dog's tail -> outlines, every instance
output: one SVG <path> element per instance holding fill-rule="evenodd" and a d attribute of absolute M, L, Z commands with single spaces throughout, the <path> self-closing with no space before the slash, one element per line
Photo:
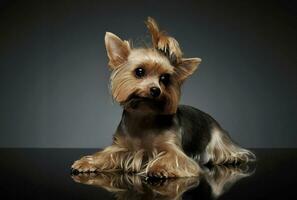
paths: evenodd
<path fill-rule="evenodd" d="M 231 140 L 231 139 L 227 132 L 219 128 L 214 128 L 211 133 L 211 139 L 209 143 L 206 148 L 204 155 L 203 162 L 210 162 L 213 164 L 223 164 L 244 163 L 252 161 L 256 161 L 256 157 L 255 154 L 248 150 L 241 147 Z"/>

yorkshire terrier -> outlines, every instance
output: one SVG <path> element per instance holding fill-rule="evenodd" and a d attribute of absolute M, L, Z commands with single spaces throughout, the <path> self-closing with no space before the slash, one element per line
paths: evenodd
<path fill-rule="evenodd" d="M 121 39 L 113 33 L 106 32 L 105 39 L 105 44 L 109 61 L 109 67 L 112 71 L 111 78 L 111 92 L 114 100 L 120 104 L 123 108 L 122 118 L 114 135 L 112 145 L 95 154 L 83 157 L 71 166 L 74 173 L 116 171 L 120 170 L 125 172 L 142 174 L 149 177 L 163 178 L 176 177 L 187 177 L 198 176 L 202 171 L 200 166 L 207 163 L 216 164 L 234 164 L 255 160 L 255 155 L 250 151 L 241 147 L 232 141 L 228 133 L 209 115 L 202 111 L 188 105 L 179 105 L 182 84 L 197 68 L 201 62 L 201 58 L 184 58 L 177 40 L 160 30 L 155 20 L 149 17 L 145 23 L 152 37 L 152 48 L 133 48 L 130 42 Z"/>

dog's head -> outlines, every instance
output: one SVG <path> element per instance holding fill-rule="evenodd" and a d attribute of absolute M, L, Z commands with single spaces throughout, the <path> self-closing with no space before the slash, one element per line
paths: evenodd
<path fill-rule="evenodd" d="M 121 104 L 127 110 L 145 112 L 151 112 L 161 114 L 173 114 L 176 112 L 180 96 L 180 88 L 185 79 L 195 71 L 202 59 L 197 58 L 183 58 L 181 50 L 177 41 L 158 29 L 157 23 L 153 19 L 149 17 L 146 24 L 152 36 L 153 48 L 132 48 L 129 42 L 121 39 L 113 33 L 107 32 L 105 36 L 105 42 L 107 53 L 109 60 L 109 66 L 112 71 L 111 80 L 111 90 L 114 100 Z"/>

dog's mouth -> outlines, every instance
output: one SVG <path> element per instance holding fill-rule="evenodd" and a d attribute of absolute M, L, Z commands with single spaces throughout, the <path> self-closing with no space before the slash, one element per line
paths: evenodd
<path fill-rule="evenodd" d="M 131 109 L 136 110 L 138 109 L 149 108 L 150 110 L 161 111 L 163 110 L 165 105 L 165 101 L 163 98 L 157 99 L 150 98 L 148 97 L 144 97 L 134 94 L 133 94 L 129 96 L 125 102 L 120 103 L 124 108 L 125 109 Z"/>
<path fill-rule="evenodd" d="M 127 98 L 126 102 L 127 100 L 127 102 L 135 100 L 140 101 L 146 101 L 153 100 L 151 98 L 147 97 L 143 97 L 136 94 L 132 94 Z"/>

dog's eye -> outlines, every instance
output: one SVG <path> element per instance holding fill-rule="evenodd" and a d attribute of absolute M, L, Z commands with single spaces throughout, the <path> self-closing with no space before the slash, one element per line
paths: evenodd
<path fill-rule="evenodd" d="M 169 74 L 165 73 L 167 74 L 162 74 L 160 77 L 160 82 L 164 84 L 165 86 L 169 84 L 170 80 L 170 74 Z"/>
<path fill-rule="evenodd" d="M 139 67 L 135 69 L 135 76 L 138 78 L 140 78 L 144 76 L 145 74 L 145 70 L 143 68 Z"/>

